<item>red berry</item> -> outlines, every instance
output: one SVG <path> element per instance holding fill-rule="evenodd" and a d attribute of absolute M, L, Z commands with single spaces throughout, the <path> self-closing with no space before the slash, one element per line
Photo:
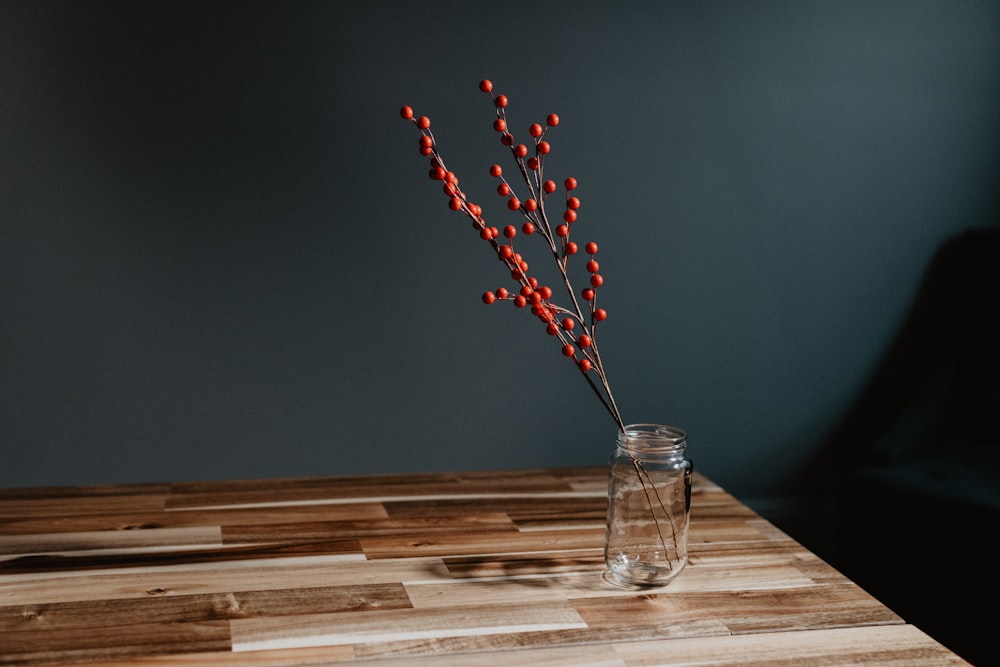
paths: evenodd
<path fill-rule="evenodd" d="M 577 186 L 577 180 L 572 177 L 568 177 L 564 182 L 564 186 L 566 190 L 574 190 Z"/>
<path fill-rule="evenodd" d="M 492 82 L 487 79 L 483 79 L 479 84 L 479 89 L 483 92 L 489 92 L 492 90 L 493 86 Z"/>
<path fill-rule="evenodd" d="M 537 171 L 539 168 L 539 162 L 538 158 L 533 156 L 527 160 L 527 166 L 529 170 L 533 171 Z"/>
<path fill-rule="evenodd" d="M 505 245 L 500 247 L 499 253 L 502 259 L 511 259 L 514 253 L 510 246 Z"/>
<path fill-rule="evenodd" d="M 508 199 L 507 206 L 510 210 L 515 211 L 519 209 L 521 205 L 520 201 L 516 197 L 512 197 Z"/>
<path fill-rule="evenodd" d="M 568 209 L 576 210 L 580 208 L 581 203 L 578 197 L 571 197 L 567 199 L 566 205 Z"/>
<path fill-rule="evenodd" d="M 527 234 L 525 235 L 530 235 L 534 233 L 535 229 L 534 225 L 530 222 L 525 222 L 522 226 L 522 233 Z"/>
<path fill-rule="evenodd" d="M 420 154 L 424 156 L 430 156 L 433 152 L 433 148 L 429 146 L 421 146 L 419 150 Z"/>
<path fill-rule="evenodd" d="M 557 187 L 554 181 L 550 180 L 546 180 L 543 184 L 543 191 L 548 194 L 553 193 Z"/>
<path fill-rule="evenodd" d="M 564 212 L 563 219 L 568 223 L 576 222 L 577 216 L 576 212 L 571 209 L 568 209 Z"/>
<path fill-rule="evenodd" d="M 487 291 L 482 295 L 482 299 L 484 303 L 488 305 L 494 303 L 496 297 L 493 292 Z"/>
<path fill-rule="evenodd" d="M 549 143 L 545 141 L 540 141 L 536 147 L 536 151 L 540 154 L 544 155 L 550 153 L 551 147 Z"/>
<path fill-rule="evenodd" d="M 512 225 L 508 225 L 504 228 L 503 233 L 505 237 L 511 239 L 515 237 L 517 232 L 515 227 Z"/>
<path fill-rule="evenodd" d="M 518 308 L 522 308 L 526 306 L 527 302 L 526 297 L 519 295 L 514 298 L 514 305 Z"/>
<path fill-rule="evenodd" d="M 537 288 L 538 285 L 538 281 L 536 277 L 530 277 L 529 276 L 528 281 L 532 288 Z M 527 269 L 527 265 L 525 262 L 524 267 L 525 272 Z"/>
<path fill-rule="evenodd" d="M 504 133 L 501 137 L 501 143 L 506 146 L 512 146 L 514 141 L 514 137 L 509 133 Z"/>
<path fill-rule="evenodd" d="M 518 267 L 522 273 L 526 273 L 528 269 L 528 264 L 526 261 L 522 260 L 518 262 Z"/>
<path fill-rule="evenodd" d="M 497 118 L 493 124 L 493 128 L 498 132 L 506 132 L 506 121 L 501 118 Z"/>
<path fill-rule="evenodd" d="M 447 175 L 447 171 L 442 167 L 438 166 L 430 169 L 429 174 L 430 178 L 434 180 L 445 180 Z"/>
<path fill-rule="evenodd" d="M 575 325 L 575 323 L 573 319 L 567 317 L 562 320 L 561 325 L 564 330 L 569 331 L 573 329 Z"/>
<path fill-rule="evenodd" d="M 515 156 L 519 158 L 523 158 L 527 156 L 528 152 L 527 147 L 523 144 L 518 144 L 514 149 Z"/>
<path fill-rule="evenodd" d="M 493 164 L 490 168 L 490 174 L 495 177 L 500 177 L 502 174 L 502 170 L 501 166 L 497 164 Z"/>
<path fill-rule="evenodd" d="M 530 126 L 529 132 L 532 137 L 537 137 L 541 136 L 544 130 L 540 124 L 535 123 Z"/>
<path fill-rule="evenodd" d="M 526 297 L 530 297 L 533 293 L 533 288 L 529 285 L 523 285 L 520 290 L 520 295 Z"/>
<path fill-rule="evenodd" d="M 607 312 L 603 309 L 598 309 L 594 311 L 593 316 L 595 321 L 604 321 L 607 317 Z"/>
<path fill-rule="evenodd" d="M 400 114 L 403 119 L 409 120 L 413 118 L 414 114 L 413 109 L 409 106 L 403 106 L 400 111 Z"/>
<path fill-rule="evenodd" d="M 506 183 L 500 183 L 497 188 L 498 195 L 506 197 L 510 194 L 510 186 Z"/>
<path fill-rule="evenodd" d="M 507 96 L 503 95 L 498 95 L 495 99 L 495 105 L 499 108 L 505 108 L 508 104 L 508 100 Z"/>
<path fill-rule="evenodd" d="M 585 373 L 589 371 L 591 367 L 591 362 L 586 359 L 582 359 L 578 362 L 578 366 L 581 371 Z"/>
<path fill-rule="evenodd" d="M 422 116 L 417 119 L 417 124 L 419 128 L 423 129 L 427 129 L 431 126 L 430 120 L 427 116 Z"/>
<path fill-rule="evenodd" d="M 454 211 L 458 211 L 462 209 L 462 204 L 461 200 L 457 197 L 451 197 L 449 200 L 449 208 Z"/>
<path fill-rule="evenodd" d="M 586 266 L 586 270 L 590 273 L 595 274 L 599 271 L 599 263 L 593 259 L 588 262 Z"/>
<path fill-rule="evenodd" d="M 529 198 L 524 203 L 525 210 L 529 212 L 534 212 L 537 208 L 537 204 L 536 200 Z"/>
<path fill-rule="evenodd" d="M 592 339 L 588 335 L 584 334 L 578 337 L 577 342 L 580 347 L 585 349 L 590 347 L 592 343 Z"/>
<path fill-rule="evenodd" d="M 598 273 L 594 273 L 591 277 L 590 282 L 593 287 L 598 287 L 602 286 L 604 281 L 602 276 Z"/>
<path fill-rule="evenodd" d="M 538 292 L 542 298 L 547 300 L 551 298 L 553 293 L 551 288 L 547 286 L 544 286 L 540 288 L 539 287 Z"/>
<path fill-rule="evenodd" d="M 569 229 L 568 225 L 560 225 L 555 229 L 557 236 L 562 237 L 566 237 L 569 233 Z"/>
<path fill-rule="evenodd" d="M 578 249 L 576 242 L 567 242 L 565 246 L 565 255 L 573 255 L 577 253 Z"/>
<path fill-rule="evenodd" d="M 549 126 L 557 126 L 559 123 L 559 116 L 553 113 L 554 114 L 549 114 L 546 121 Z"/>
<path fill-rule="evenodd" d="M 499 287 L 496 291 L 497 298 L 501 299 L 505 299 L 508 297 L 509 293 L 507 289 L 503 287 Z"/>
<path fill-rule="evenodd" d="M 546 328 L 546 332 L 550 335 L 555 336 L 558 332 L 558 328 L 555 324 L 550 322 Z"/>
<path fill-rule="evenodd" d="M 568 344 L 563 346 L 562 351 L 563 355 L 569 357 L 573 357 L 575 354 L 575 348 L 571 345 Z"/>
<path fill-rule="evenodd" d="M 598 245 L 594 242 L 588 242 L 585 247 L 585 251 L 589 254 L 594 256 L 598 251 Z"/>
<path fill-rule="evenodd" d="M 581 295 L 584 300 L 589 301 L 593 300 L 596 294 L 594 289 L 590 288 L 585 288 L 581 291 Z"/>
<path fill-rule="evenodd" d="M 480 238 L 487 241 L 492 240 L 493 236 L 489 228 L 484 228 L 480 230 Z"/>

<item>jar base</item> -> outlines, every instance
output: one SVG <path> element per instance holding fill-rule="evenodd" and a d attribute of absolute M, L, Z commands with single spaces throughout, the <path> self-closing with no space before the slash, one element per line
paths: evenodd
<path fill-rule="evenodd" d="M 660 568 L 651 566 L 633 565 L 626 572 L 610 568 L 605 569 L 601 578 L 607 583 L 615 587 L 631 590 L 640 590 L 664 587 L 673 581 L 684 568 L 685 563 L 670 569 Z"/>

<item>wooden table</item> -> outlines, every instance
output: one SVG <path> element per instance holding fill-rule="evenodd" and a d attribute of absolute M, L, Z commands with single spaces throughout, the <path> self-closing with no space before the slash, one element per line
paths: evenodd
<path fill-rule="evenodd" d="M 375 666 L 465 665 L 470 666 L 809 665 L 959 665 L 967 663 L 903 620 L 799 544 L 702 476 L 695 476 L 688 568 L 670 586 L 639 592 L 615 588 L 602 581 L 606 471 L 603 467 L 543 470 L 0 490 L 0 664 L 83 662 L 106 665 L 310 665 L 361 662 Z"/>

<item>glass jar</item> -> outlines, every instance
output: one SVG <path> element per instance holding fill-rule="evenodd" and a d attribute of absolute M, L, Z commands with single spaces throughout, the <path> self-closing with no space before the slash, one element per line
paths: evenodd
<path fill-rule="evenodd" d="M 663 586 L 674 579 L 687 564 L 687 543 L 693 464 L 686 454 L 687 440 L 685 431 L 674 427 L 655 424 L 633 424 L 619 432 L 616 451 L 610 462 L 605 560 L 607 567 L 604 578 L 616 586 L 631 587 Z"/>

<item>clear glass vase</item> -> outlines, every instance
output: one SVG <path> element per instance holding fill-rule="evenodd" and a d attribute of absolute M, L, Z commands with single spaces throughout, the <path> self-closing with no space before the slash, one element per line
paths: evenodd
<path fill-rule="evenodd" d="M 617 448 L 610 465 L 605 560 L 607 567 L 604 578 L 614 585 L 625 587 L 649 587 L 666 585 L 678 575 L 687 563 L 687 544 L 693 464 L 686 454 L 687 440 L 685 431 L 674 427 L 655 424 L 633 424 L 618 433 Z"/>

